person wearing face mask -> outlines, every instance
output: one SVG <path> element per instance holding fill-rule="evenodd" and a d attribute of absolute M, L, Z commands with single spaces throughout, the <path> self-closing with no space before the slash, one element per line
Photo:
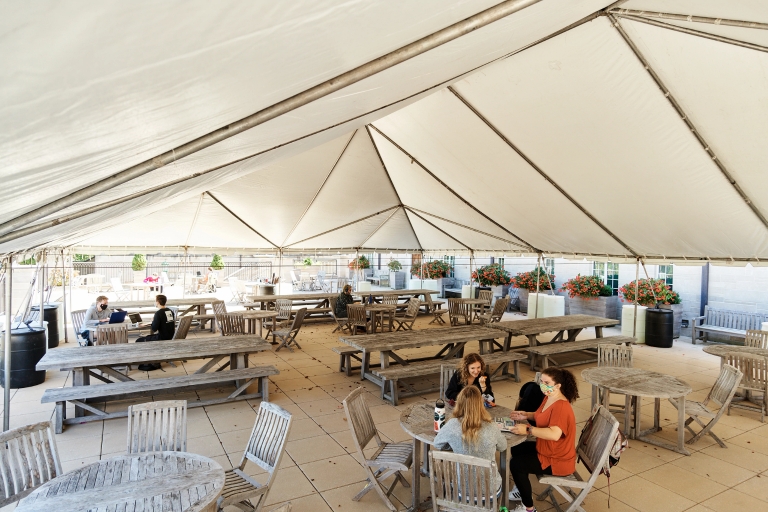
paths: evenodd
<path fill-rule="evenodd" d="M 574 412 L 571 403 L 579 398 L 577 383 L 572 373 L 568 370 L 552 367 L 542 370 L 540 387 L 545 399 L 535 412 L 513 411 L 509 417 L 514 420 L 535 420 L 536 427 L 520 423 L 515 425 L 512 430 L 515 434 L 532 436 L 536 439 L 535 443 L 525 442 L 512 448 L 511 453 L 510 469 L 515 485 L 512 493 L 518 492 L 522 503 L 514 512 L 535 512 L 529 474 L 564 476 L 570 475 L 575 471 L 576 461 L 576 425 Z"/>
<path fill-rule="evenodd" d="M 472 385 L 479 389 L 486 403 L 493 403 L 494 399 L 490 379 L 487 372 L 487 368 L 481 356 L 476 353 L 468 353 L 462 360 L 458 368 L 454 373 L 448 385 L 445 395 L 451 405 L 454 406 L 458 395 L 464 387 Z"/>
<path fill-rule="evenodd" d="M 90 331 L 86 327 L 97 325 L 101 323 L 108 323 L 112 312 L 108 305 L 108 297 L 102 295 L 97 297 L 95 304 L 91 305 L 86 312 L 81 331 L 81 337 L 87 340 L 89 346 L 92 344 L 92 339 L 90 335 Z"/>

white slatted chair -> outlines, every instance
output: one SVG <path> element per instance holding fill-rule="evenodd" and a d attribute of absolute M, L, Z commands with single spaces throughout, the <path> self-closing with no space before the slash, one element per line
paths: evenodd
<path fill-rule="evenodd" d="M 386 443 L 382 441 L 376 428 L 364 398 L 364 388 L 360 387 L 349 394 L 343 401 L 344 408 L 357 452 L 367 475 L 368 484 L 358 494 L 353 497 L 353 501 L 359 501 L 370 490 L 375 489 L 388 508 L 393 512 L 397 512 L 397 508 L 388 498 L 399 481 L 405 487 L 411 487 L 400 471 L 408 471 L 412 463 L 413 448 L 411 443 L 407 442 L 399 443 Z M 377 449 L 369 458 L 364 452 L 369 443 L 375 438 Z M 394 474 L 394 480 L 389 488 L 384 487 L 383 481 Z"/>
<path fill-rule="evenodd" d="M 274 404 L 262 401 L 259 407 L 256 420 L 249 440 L 238 467 L 226 471 L 224 487 L 217 503 L 217 510 L 221 512 L 225 507 L 232 505 L 246 512 L 260 512 L 267 500 L 268 494 L 275 480 L 292 422 L 292 416 L 289 412 Z M 245 472 L 246 464 L 250 461 L 269 473 L 266 483 L 261 483 Z"/>
<path fill-rule="evenodd" d="M 720 374 L 705 400 L 701 402 L 686 400 L 685 405 L 685 413 L 688 417 L 685 426 L 694 436 L 685 443 L 693 444 L 706 434 L 710 435 L 721 447 L 726 448 L 725 443 L 714 434 L 711 430 L 725 411 L 727 411 L 743 375 L 740 370 L 728 364 L 724 364 L 721 368 Z M 702 427 L 698 434 L 689 426 L 694 421 Z M 678 402 L 674 399 L 669 400 L 677 410 Z M 718 407 L 717 411 L 710 409 L 711 404 Z M 701 420 L 707 420 L 706 424 Z"/>
<path fill-rule="evenodd" d="M 561 495 L 568 503 L 568 507 L 563 512 L 586 512 L 581 505 L 596 481 L 605 465 L 618 434 L 619 426 L 618 422 L 604 406 L 598 406 L 593 414 L 593 426 L 589 431 L 582 433 L 577 444 L 577 455 L 590 473 L 590 477 L 586 481 L 576 472 L 566 477 L 543 475 L 538 477 L 539 482 L 549 486 L 538 497 L 541 501 L 548 497 L 558 511 L 562 509 L 555 499 L 555 491 Z"/>
<path fill-rule="evenodd" d="M 768 331 L 756 330 L 747 330 L 745 341 L 745 346 L 750 347 L 764 349 L 768 349 Z"/>
<path fill-rule="evenodd" d="M 239 304 L 245 301 L 245 295 L 247 294 L 247 290 L 244 283 L 234 276 L 230 276 L 227 280 L 229 285 L 230 291 L 232 294 L 232 300 Z"/>
<path fill-rule="evenodd" d="M 82 335 L 81 331 L 87 310 L 77 310 L 71 312 L 72 323 L 76 338 L 77 341 L 80 346 L 87 346 L 87 341 Z"/>
<path fill-rule="evenodd" d="M 187 441 L 187 400 L 171 400 L 145 403 L 129 406 L 128 411 L 127 454 L 159 451 L 186 451 Z"/>
<path fill-rule="evenodd" d="M 619 344 L 598 344 L 598 367 L 614 367 L 629 368 L 633 367 L 633 349 L 631 345 Z M 596 386 L 592 386 L 592 399 L 591 406 L 593 409 L 597 402 L 602 403 L 602 390 Z M 611 404 L 611 412 L 624 412 L 631 398 L 627 397 L 624 404 Z"/>
<path fill-rule="evenodd" d="M 130 300 L 130 290 L 125 288 L 119 278 L 110 278 L 112 290 L 116 295 L 116 300 Z"/>
<path fill-rule="evenodd" d="M 449 452 L 435 451 L 429 451 L 429 474 L 433 508 L 435 512 L 442 511 L 481 512 L 496 511 L 499 507 L 498 503 L 500 487 L 495 485 L 494 479 L 497 474 L 497 467 L 495 462 L 481 458 Z"/>
<path fill-rule="evenodd" d="M 724 361 L 724 365 L 729 364 L 733 366 L 743 373 L 739 387 L 745 390 L 746 394 L 745 398 L 738 401 L 732 400 L 728 408 L 728 414 L 730 414 L 730 408 L 734 407 L 754 411 L 758 410 L 761 414 L 761 422 L 765 422 L 765 415 L 768 408 L 768 358 L 760 356 L 749 354 L 731 352 L 725 354 Z M 752 400 L 755 392 L 762 395 L 760 401 Z"/>
<path fill-rule="evenodd" d="M 43 422 L 9 430 L 0 434 L 0 508 L 21 500 L 41 485 L 55 478 L 63 473 L 56 445 L 54 433 L 50 422 Z"/>

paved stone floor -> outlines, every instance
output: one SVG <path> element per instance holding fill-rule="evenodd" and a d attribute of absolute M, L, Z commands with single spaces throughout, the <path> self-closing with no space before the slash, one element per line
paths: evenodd
<path fill-rule="evenodd" d="M 303 350 L 262 353 L 250 357 L 251 364 L 274 364 L 281 372 L 271 379 L 270 400 L 291 412 L 294 419 L 285 454 L 265 510 L 290 500 L 297 511 L 387 511 L 374 491 L 357 503 L 350 500 L 364 485 L 364 472 L 357 460 L 341 402 L 350 391 L 363 385 L 371 412 L 384 441 L 409 441 L 399 424 L 400 411 L 415 403 L 436 400 L 436 392 L 405 398 L 397 408 L 379 399 L 378 388 L 368 381 L 360 382 L 359 373 L 349 378 L 338 372 L 338 357 L 330 348 L 340 344 L 330 322 L 306 324 L 298 338 Z M 760 422 L 759 413 L 734 409 L 730 416 L 723 416 L 714 431 L 727 442 L 728 449 L 719 448 L 708 436 L 690 448 L 691 457 L 633 440 L 612 473 L 610 484 L 603 475 L 583 506 L 591 512 L 607 510 L 610 491 L 610 512 L 633 510 L 659 512 L 685 511 L 768 510 L 768 425 Z M 246 401 L 189 410 L 187 450 L 214 458 L 226 469 L 238 464 L 254 421 L 258 401 Z M 689 383 L 694 390 L 689 399 L 703 400 L 718 374 L 719 359 L 709 355 L 685 338 L 676 341 L 672 349 L 659 349 L 640 345 L 635 348 L 635 366 L 675 375 Z M 68 427 L 56 440 L 65 471 L 125 451 L 126 420 L 116 419 Z M 70 385 L 67 372 L 50 372 L 44 385 L 13 391 L 11 406 L 11 427 L 15 427 L 52 418 L 53 405 L 39 403 L 46 387 Z M 580 429 L 589 414 L 591 387 L 580 379 L 580 371 L 590 365 L 571 367 L 579 380 L 581 397 L 573 404 Z M 164 372 L 131 372 L 132 378 L 155 378 L 195 371 L 205 361 L 191 361 L 172 368 L 164 364 Z M 503 380 L 494 384 L 497 402 L 513 408 L 521 384 Z M 662 438 L 675 439 L 675 409 L 667 403 L 662 403 Z M 176 397 L 220 396 L 226 390 L 207 390 Z M 395 496 L 404 503 L 410 503 L 410 489 L 399 488 Z M 426 316 L 416 321 L 416 329 L 435 328 Z M 650 402 L 642 407 L 646 425 L 652 420 Z M 410 355 L 434 353 L 433 347 L 411 351 Z M 422 495 L 426 498 L 430 491 L 427 479 L 422 479 Z M 531 371 L 523 368 L 523 383 L 533 378 Z M 546 503 L 536 503 L 541 512 L 552 508 Z M 505 319 L 523 319 L 519 314 L 507 314 Z M 594 332 L 584 332 L 580 338 L 594 337 Z M 261 472 L 256 466 L 249 467 L 254 476 Z M 617 329 L 608 329 L 605 335 L 618 334 Z M 126 402 L 106 406 L 126 408 Z M 422 386 L 434 385 L 436 381 L 422 382 Z M 209 335 L 195 331 L 191 335 Z M 476 342 L 467 347 L 476 350 Z M 67 350 L 70 344 L 55 350 Z"/>

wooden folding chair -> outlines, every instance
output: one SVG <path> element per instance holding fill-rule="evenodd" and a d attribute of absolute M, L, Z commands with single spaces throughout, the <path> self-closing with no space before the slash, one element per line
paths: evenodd
<path fill-rule="evenodd" d="M 187 400 L 170 400 L 164 401 L 151 402 L 128 406 L 127 454 L 160 451 L 186 451 L 187 439 Z"/>
<path fill-rule="evenodd" d="M 367 335 L 372 330 L 372 326 L 368 320 L 364 304 L 348 304 L 347 307 L 348 314 L 347 323 L 351 331 L 352 335 L 357 335 L 357 327 L 363 327 Z"/>
<path fill-rule="evenodd" d="M 245 320 L 242 315 L 234 314 L 228 314 L 218 315 L 217 313 L 217 321 L 221 336 L 246 335 Z"/>
<path fill-rule="evenodd" d="M 448 308 L 450 323 L 451 326 L 467 325 L 471 323 L 471 314 L 470 305 L 464 303 L 462 299 L 456 298 L 448 298 Z"/>
<path fill-rule="evenodd" d="M 9 430 L 0 434 L 0 465 L 2 477 L 0 481 L 0 507 L 14 503 L 24 498 L 41 485 L 63 474 L 51 422 L 46 421 Z M 55 505 L 51 510 L 56 510 Z"/>
<path fill-rule="evenodd" d="M 481 512 L 496 511 L 499 507 L 498 501 L 500 496 L 501 482 L 496 484 L 497 467 L 495 461 L 472 456 L 440 451 L 429 451 L 429 474 L 433 508 L 435 512 L 442 511 Z"/>
<path fill-rule="evenodd" d="M 397 325 L 396 331 L 403 330 L 413 330 L 413 325 L 417 317 L 421 303 L 419 299 L 415 298 L 409 298 L 408 306 L 405 312 L 402 316 L 395 316 L 394 320 Z"/>
<path fill-rule="evenodd" d="M 510 299 L 508 297 L 498 299 L 494 305 L 493 310 L 489 313 L 477 316 L 482 326 L 485 326 L 492 323 L 500 322 L 504 313 L 508 307 Z M 500 343 L 493 339 L 489 339 L 487 340 L 479 340 L 480 350 L 481 355 L 486 352 L 486 345 L 488 353 L 492 353 L 496 349 L 503 350 L 503 347 Z"/>
<path fill-rule="evenodd" d="M 186 339 L 192 323 L 193 319 L 192 315 L 181 316 L 180 318 L 172 339 L 173 340 L 179 340 Z"/>
<path fill-rule="evenodd" d="M 347 333 L 351 331 L 346 318 L 341 319 L 337 317 L 335 313 L 337 304 L 337 299 L 338 298 L 334 297 L 329 298 L 330 314 L 334 320 L 337 326 L 332 332 L 333 333 L 340 331 L 343 333 Z"/>
<path fill-rule="evenodd" d="M 745 342 L 745 346 L 750 347 L 764 349 L 768 349 L 768 331 L 756 330 L 747 330 L 746 335 Z"/>
<path fill-rule="evenodd" d="M 301 350 L 301 346 L 296 341 L 296 337 L 300 330 L 307 311 L 306 307 L 297 311 L 290 328 L 277 330 L 273 334 L 280 339 L 280 344 L 276 347 L 275 351 L 278 351 L 282 348 L 288 348 L 292 353 L 293 349 L 291 345 L 294 345 Z"/>
<path fill-rule="evenodd" d="M 445 320 L 441 317 L 449 311 L 440 308 L 446 302 L 442 301 L 433 301 L 432 297 L 430 293 L 424 293 L 426 308 L 428 313 L 433 315 L 433 320 L 429 323 L 445 324 Z"/>
<path fill-rule="evenodd" d="M 598 367 L 616 367 L 629 368 L 633 367 L 633 349 L 631 345 L 619 344 L 598 344 Z M 591 407 L 594 408 L 597 403 L 602 403 L 602 390 L 598 387 L 593 385 L 592 390 Z M 625 412 L 632 409 L 626 409 L 632 397 L 626 397 L 625 404 L 611 404 L 610 412 Z"/>
<path fill-rule="evenodd" d="M 87 340 L 83 336 L 81 332 L 85 316 L 87 310 L 77 310 L 71 312 L 71 316 L 77 342 L 81 346 L 87 346 Z"/>
<path fill-rule="evenodd" d="M 360 387 L 349 394 L 343 401 L 344 408 L 357 452 L 367 475 L 368 484 L 352 499 L 357 502 L 370 490 L 375 489 L 388 508 L 393 512 L 397 512 L 397 507 L 391 502 L 389 498 L 397 483 L 401 482 L 404 487 L 411 487 L 401 473 L 410 469 L 412 462 L 413 448 L 411 442 L 393 443 L 382 442 L 364 398 L 364 388 Z M 376 439 L 377 450 L 369 457 L 365 455 L 365 450 L 370 441 Z M 384 487 L 383 481 L 392 475 L 396 477 L 388 489 Z"/>
<path fill-rule="evenodd" d="M 440 397 L 445 401 L 449 401 L 445 393 L 452 378 L 457 369 L 455 365 L 446 365 L 441 365 L 440 382 L 440 391 L 439 389 Z"/>
<path fill-rule="evenodd" d="M 725 411 L 727 411 L 743 375 L 741 371 L 729 364 L 724 364 L 721 368 L 720 374 L 705 400 L 701 402 L 686 400 L 685 405 L 685 414 L 689 417 L 685 422 L 685 426 L 694 436 L 685 443 L 693 444 L 706 434 L 710 435 L 721 447 L 726 448 L 725 443 L 714 434 L 711 430 Z M 694 421 L 702 427 L 698 434 L 689 426 Z M 669 399 L 673 406 L 677 409 L 679 405 L 677 399 Z M 711 403 L 719 408 L 716 412 L 709 408 Z M 703 419 L 708 421 L 704 424 Z"/>
<path fill-rule="evenodd" d="M 484 300 L 487 302 L 484 304 L 473 305 L 472 312 L 474 317 L 478 317 L 481 315 L 487 314 L 490 311 L 493 300 L 493 290 L 478 290 L 478 299 Z"/>
<path fill-rule="evenodd" d="M 128 337 L 127 324 L 108 324 L 104 325 L 99 325 L 97 331 L 97 337 L 93 345 L 108 345 L 128 343 Z"/>
<path fill-rule="evenodd" d="M 730 352 L 725 354 L 724 360 L 724 364 L 730 364 L 739 370 L 743 375 L 739 387 L 745 390 L 745 398 L 741 398 L 737 401 L 732 399 L 728 407 L 728 414 L 730 414 L 730 408 L 732 407 L 761 412 L 761 422 L 765 422 L 765 415 L 768 408 L 768 358 L 756 355 L 742 353 Z M 757 402 L 752 400 L 755 391 L 762 394 L 761 401 Z"/>

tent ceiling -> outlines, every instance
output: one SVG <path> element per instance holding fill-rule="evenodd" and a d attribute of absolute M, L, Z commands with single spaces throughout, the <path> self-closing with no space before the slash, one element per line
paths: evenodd
<path fill-rule="evenodd" d="M 0 245 L 0 252 L 43 246 L 213 248 L 252 251 L 346 249 L 422 251 L 536 252 L 659 258 L 768 259 L 768 228 L 729 181 L 721 164 L 762 217 L 768 216 L 765 139 L 768 128 L 768 53 L 620 18 L 620 25 L 708 145 L 705 150 L 618 31 L 604 15 L 501 60 L 611 3 L 607 1 L 544 0 L 517 13 L 250 130 L 57 213 L 51 219 L 133 194 L 133 200 L 100 208 L 88 215 Z M 249 114 L 488 7 L 496 2 L 427 2 L 397 6 L 327 0 L 289 9 L 229 15 L 226 6 L 202 6 L 178 27 L 140 39 L 134 36 L 170 16 L 177 4 L 103 5 L 61 35 L 64 41 L 51 56 L 33 42 L 50 15 L 27 8 L 0 23 L 2 49 L 16 49 L 1 72 L 9 85 L 0 90 L 9 127 L 0 136 L 6 200 L 0 203 L 0 223 Z M 628 0 L 620 8 L 768 22 L 768 6 L 762 2 Z M 768 31 L 665 19 L 664 23 L 768 46 Z M 59 5 L 50 16 L 74 16 Z M 23 23 L 34 16 L 43 16 L 40 27 Z"/>

